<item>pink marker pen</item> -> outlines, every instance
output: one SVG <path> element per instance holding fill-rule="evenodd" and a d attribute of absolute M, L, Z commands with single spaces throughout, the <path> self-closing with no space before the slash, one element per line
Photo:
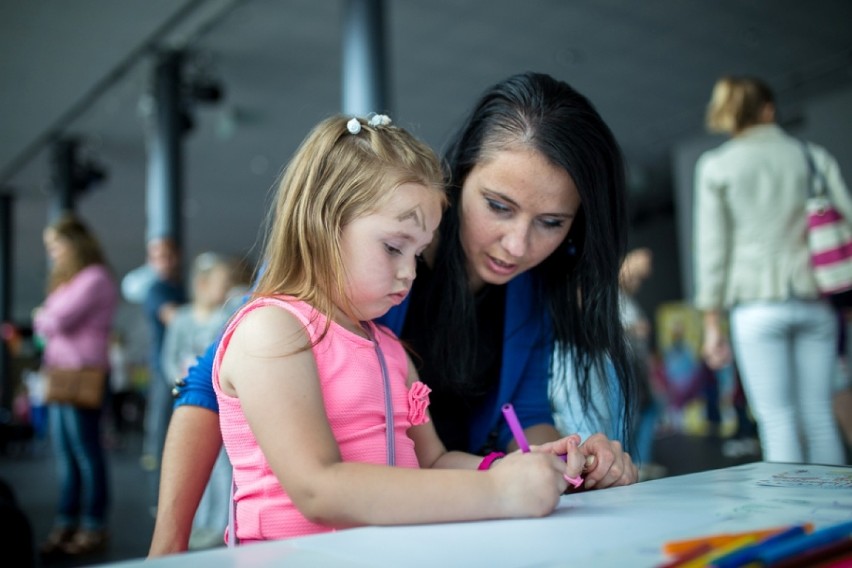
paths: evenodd
<path fill-rule="evenodd" d="M 502 406 L 502 411 L 516 442 L 523 453 L 528 453 L 530 449 L 522 427 L 511 403 L 507 403 Z M 583 484 L 582 476 L 570 477 L 565 473 L 564 479 L 576 488 Z M 567 455 L 558 456 L 564 461 L 567 461 Z"/>

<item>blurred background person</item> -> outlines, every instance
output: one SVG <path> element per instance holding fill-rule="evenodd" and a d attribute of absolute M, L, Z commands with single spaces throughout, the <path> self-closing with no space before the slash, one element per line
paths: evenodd
<path fill-rule="evenodd" d="M 660 395 L 652 380 L 652 348 L 651 344 L 652 330 L 651 322 L 637 300 L 636 295 L 644 281 L 650 277 L 653 271 L 653 254 L 649 248 L 643 247 L 631 250 L 625 257 L 619 273 L 619 303 L 621 320 L 629 343 L 631 360 L 636 378 L 637 392 L 637 412 L 635 416 L 635 438 L 634 453 L 641 481 L 665 476 L 665 468 L 653 462 L 653 443 L 661 410 Z"/>
<path fill-rule="evenodd" d="M 729 134 L 732 139 L 702 155 L 696 166 L 695 186 L 696 306 L 704 312 L 703 355 L 710 366 L 717 369 L 731 362 L 732 351 L 759 430 L 765 461 L 843 464 L 843 448 L 831 407 L 832 385 L 837 359 L 838 323 L 830 302 L 820 298 L 812 272 L 806 238 L 806 202 L 810 179 L 803 143 L 785 133 L 775 122 L 776 111 L 773 93 L 763 81 L 752 77 L 723 77 L 715 83 L 705 122 L 709 130 Z M 808 143 L 807 148 L 827 183 L 827 195 L 847 219 L 852 219 L 852 203 L 835 160 L 824 148 Z M 731 344 L 722 330 L 722 311 L 730 310 Z"/>
<path fill-rule="evenodd" d="M 194 259 L 191 272 L 191 303 L 179 307 L 166 329 L 162 353 L 162 369 L 170 390 L 186 376 L 189 368 L 217 338 L 232 312 L 224 306 L 235 284 L 234 264 L 228 257 L 212 252 L 203 252 Z M 224 544 L 223 534 L 228 521 L 228 511 L 232 468 L 223 447 L 220 452 L 195 515 L 189 545 L 191 549 L 205 548 Z"/>
<path fill-rule="evenodd" d="M 166 433 L 172 410 L 171 381 L 166 378 L 161 366 L 162 350 L 166 327 L 171 322 L 179 307 L 187 301 L 181 276 L 180 255 L 176 242 L 170 236 L 150 239 L 147 245 L 147 263 L 157 276 L 147 289 L 142 307 L 150 329 L 149 381 L 144 421 L 144 433 L 141 462 L 143 469 L 150 472 L 151 504 L 151 515 L 156 517 L 156 506 L 159 489 L 159 469 Z"/>
<path fill-rule="evenodd" d="M 108 420 L 106 421 L 105 434 L 106 445 L 108 449 L 116 448 L 123 446 L 123 437 L 129 426 L 125 413 L 125 406 L 132 395 L 132 387 L 125 338 L 121 331 L 113 328 L 109 341 L 108 354 L 110 368 L 108 398 Z"/>
<path fill-rule="evenodd" d="M 45 229 L 43 236 L 50 266 L 46 300 L 34 313 L 34 329 L 44 340 L 43 365 L 48 368 L 77 369 L 84 367 L 109 368 L 108 349 L 113 320 L 119 299 L 117 286 L 108 268 L 98 241 L 82 221 L 69 214 L 60 218 Z M 60 483 L 60 501 L 54 526 L 41 550 L 44 555 L 60 554 L 81 555 L 101 550 L 107 543 L 106 519 L 109 495 L 106 460 L 101 437 L 102 408 L 79 408 L 69 404 L 51 404 L 49 410 L 50 434 L 55 451 Z"/>

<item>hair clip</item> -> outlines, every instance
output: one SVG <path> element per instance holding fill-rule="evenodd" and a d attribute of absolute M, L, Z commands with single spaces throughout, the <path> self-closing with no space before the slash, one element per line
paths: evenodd
<path fill-rule="evenodd" d="M 373 114 L 369 119 L 368 124 L 373 127 L 382 126 L 388 126 L 392 121 L 387 115 L 383 114 Z"/>
<path fill-rule="evenodd" d="M 360 132 L 362 127 L 360 121 L 356 118 L 351 118 L 347 123 L 347 128 L 350 133 L 354 135 Z"/>

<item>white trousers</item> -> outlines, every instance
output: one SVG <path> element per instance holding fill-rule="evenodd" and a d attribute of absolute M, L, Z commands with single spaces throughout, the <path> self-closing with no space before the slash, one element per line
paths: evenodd
<path fill-rule="evenodd" d="M 823 301 L 788 300 L 781 302 L 756 302 L 739 305 L 731 311 L 731 333 L 732 345 L 746 395 L 759 430 L 763 451 L 763 459 L 767 461 L 831 464 L 844 464 L 845 453 L 832 409 L 832 386 L 838 358 L 838 320 L 831 306 Z"/>

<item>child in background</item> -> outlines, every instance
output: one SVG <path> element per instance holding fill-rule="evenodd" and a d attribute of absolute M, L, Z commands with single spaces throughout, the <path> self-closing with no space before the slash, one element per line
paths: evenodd
<path fill-rule="evenodd" d="M 637 301 L 636 296 L 641 286 L 653 273 L 653 253 L 649 248 L 641 247 L 631 250 L 625 257 L 619 275 L 619 300 L 620 314 L 630 349 L 631 358 L 634 368 L 638 396 L 635 430 L 635 461 L 639 466 L 640 480 L 648 480 L 665 476 L 666 472 L 665 467 L 653 462 L 653 445 L 658 419 L 665 403 L 663 393 L 660 393 L 652 378 L 651 322 Z"/>
<path fill-rule="evenodd" d="M 484 472 L 494 459 L 445 450 L 428 418 L 429 388 L 418 380 L 417 372 L 398 339 L 389 330 L 370 322 L 404 300 L 415 276 L 416 260 L 431 241 L 445 203 L 440 166 L 433 152 L 380 114 L 368 121 L 335 117 L 323 121 L 311 132 L 289 164 L 280 186 L 264 257 L 265 268 L 251 301 L 233 317 L 219 346 L 213 366 L 213 384 L 219 405 L 222 437 L 235 471 L 235 536 L 242 542 L 284 538 L 367 524 L 387 525 L 546 515 L 554 509 L 567 485 L 563 475 L 579 475 L 584 461 L 575 436 L 544 445 L 531 454 L 512 453 Z M 554 454 L 567 453 L 567 465 Z"/>
<path fill-rule="evenodd" d="M 191 277 L 191 303 L 180 307 L 166 329 L 162 357 L 162 368 L 171 388 L 186 375 L 187 370 L 212 342 L 217 338 L 232 312 L 223 307 L 234 284 L 234 264 L 228 257 L 212 252 L 205 252 L 198 255 L 193 262 Z M 217 459 L 194 519 L 189 545 L 193 549 L 206 548 L 222 544 L 222 531 L 227 524 L 231 478 L 231 466 L 225 451 L 221 450 Z"/>
<path fill-rule="evenodd" d="M 228 298 L 228 292 L 233 286 L 233 272 L 232 263 L 228 258 L 213 252 L 205 252 L 198 255 L 194 260 L 191 273 L 191 302 L 180 307 L 167 327 L 164 340 L 161 364 L 170 389 L 177 381 L 186 376 L 187 370 L 204 351 L 210 343 L 216 339 L 230 314 L 223 310 L 223 305 Z"/>

